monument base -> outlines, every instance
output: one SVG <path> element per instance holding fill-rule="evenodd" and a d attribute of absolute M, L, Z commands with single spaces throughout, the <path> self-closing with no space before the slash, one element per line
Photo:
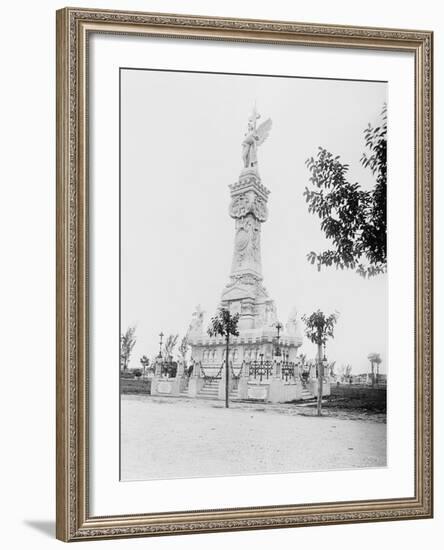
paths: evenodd
<path fill-rule="evenodd" d="M 151 389 L 151 395 L 166 396 L 179 396 L 181 393 L 181 377 L 172 378 L 168 378 L 155 376 L 152 378 Z"/>

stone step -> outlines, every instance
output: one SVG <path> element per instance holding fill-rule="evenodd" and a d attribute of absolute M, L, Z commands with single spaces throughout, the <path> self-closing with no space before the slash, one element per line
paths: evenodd
<path fill-rule="evenodd" d="M 218 399 L 219 395 L 219 380 L 215 380 L 206 383 L 199 392 L 197 397 L 212 399 Z M 229 399 L 238 399 L 238 389 L 230 391 L 229 395 Z"/>
<path fill-rule="evenodd" d="M 306 389 L 304 389 L 302 390 L 301 399 L 304 400 L 310 400 L 315 398 L 315 396 L 310 392 Z"/>

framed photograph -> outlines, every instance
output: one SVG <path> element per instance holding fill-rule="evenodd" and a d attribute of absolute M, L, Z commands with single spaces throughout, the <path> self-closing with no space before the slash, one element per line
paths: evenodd
<path fill-rule="evenodd" d="M 432 517 L 432 32 L 67 8 L 57 11 L 57 537 L 64 541 L 423 518 Z"/>

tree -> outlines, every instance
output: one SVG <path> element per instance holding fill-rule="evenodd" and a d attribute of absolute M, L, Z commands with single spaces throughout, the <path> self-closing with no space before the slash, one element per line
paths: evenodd
<path fill-rule="evenodd" d="M 186 356 L 188 352 L 189 345 L 188 343 L 188 339 L 185 335 L 182 339 L 178 349 L 181 358 L 184 364 L 185 364 L 186 360 Z"/>
<path fill-rule="evenodd" d="M 167 361 L 171 359 L 173 355 L 173 351 L 177 343 L 178 338 L 178 334 L 172 335 L 174 334 L 170 334 L 166 339 L 165 343 L 163 347 L 163 356 L 165 361 Z"/>
<path fill-rule="evenodd" d="M 320 146 L 316 159 L 312 157 L 306 160 L 306 164 L 311 174 L 310 181 L 315 189 L 305 188 L 304 194 L 310 213 L 317 214 L 321 220 L 321 229 L 333 245 L 331 249 L 318 253 L 311 251 L 306 258 L 320 270 L 322 266 L 334 266 L 341 269 L 348 268 L 353 269 L 364 277 L 386 272 L 387 262 L 386 215 L 387 135 L 387 119 L 385 104 L 381 113 L 381 124 L 374 128 L 370 123 L 364 131 L 365 145 L 369 153 L 364 152 L 360 160 L 363 166 L 370 169 L 376 180 L 375 187 L 365 191 L 359 183 L 351 183 L 347 180 L 348 164 L 343 164 L 338 157 Z"/>
<path fill-rule="evenodd" d="M 305 332 L 308 339 L 317 345 L 318 349 L 317 357 L 318 369 L 318 385 L 317 408 L 317 413 L 319 417 L 321 415 L 323 383 L 323 375 L 322 348 L 326 343 L 328 338 L 334 338 L 334 327 L 337 321 L 339 314 L 336 312 L 327 316 L 319 309 L 309 316 L 303 314 L 302 319 L 306 325 Z"/>
<path fill-rule="evenodd" d="M 229 354 L 230 336 L 239 336 L 238 326 L 239 314 L 232 315 L 228 309 L 220 308 L 215 316 L 210 320 L 210 326 L 207 331 L 210 337 L 219 335 L 225 337 L 226 347 L 225 370 L 225 407 L 229 408 Z"/>
<path fill-rule="evenodd" d="M 375 352 L 368 354 L 368 358 L 371 364 L 371 382 L 372 386 L 373 386 L 378 383 L 379 371 L 379 365 L 381 364 L 382 360 L 379 353 L 373 353 Z M 375 379 L 374 365 L 376 365 L 377 369 L 376 380 Z"/>
<path fill-rule="evenodd" d="M 120 364 L 121 370 L 126 371 L 128 367 L 132 351 L 136 342 L 135 332 L 137 327 L 131 325 L 127 330 L 120 338 Z"/>
<path fill-rule="evenodd" d="M 329 368 L 329 372 L 330 376 L 334 379 L 336 379 L 336 375 L 335 370 L 336 361 L 332 361 L 334 362 L 329 363 L 328 368 Z"/>

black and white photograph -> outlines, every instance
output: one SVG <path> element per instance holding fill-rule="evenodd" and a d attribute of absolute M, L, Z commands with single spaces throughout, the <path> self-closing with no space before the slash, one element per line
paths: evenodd
<path fill-rule="evenodd" d="M 433 185 L 444 166 L 441 150 L 444 120 L 441 67 L 444 56 L 444 22 L 436 1 L 394 2 L 219 0 L 118 0 L 29 2 L 2 4 L 2 142 L 2 329 L 4 357 L 2 404 L 2 546 L 8 550 L 52 550 L 74 541 L 102 550 L 118 548 L 164 550 L 291 549 L 354 550 L 440 548 L 444 515 L 444 478 L 438 465 L 444 460 L 442 370 L 444 297 L 433 283 L 443 279 L 444 185 Z"/>
<path fill-rule="evenodd" d="M 386 199 L 387 119 L 387 82 L 120 68 L 120 460 L 122 481 L 228 476 L 386 467 L 387 342 L 388 338 Z"/>

